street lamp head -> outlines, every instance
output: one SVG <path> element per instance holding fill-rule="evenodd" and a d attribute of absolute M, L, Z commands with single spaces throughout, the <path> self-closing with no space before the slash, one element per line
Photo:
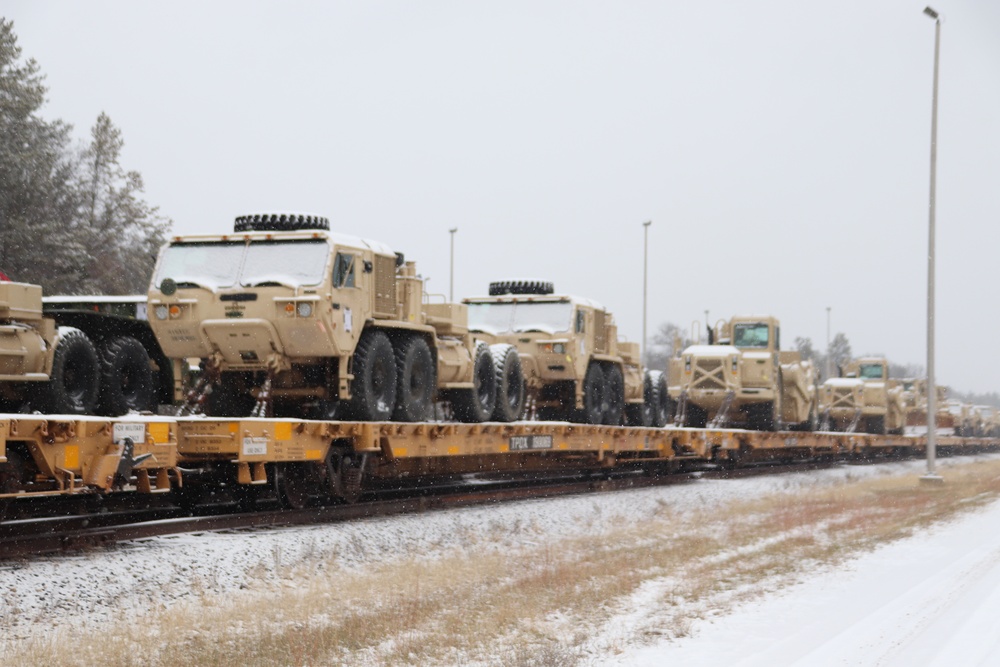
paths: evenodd
<path fill-rule="evenodd" d="M 644 227 L 648 227 L 651 225 L 651 221 L 647 221 L 643 223 L 642 223 Z"/>
<path fill-rule="evenodd" d="M 937 21 L 939 17 L 939 13 L 929 6 L 928 6 L 922 11 L 927 15 L 933 19 Z"/>
<path fill-rule="evenodd" d="M 457 232 L 458 228 L 457 227 L 455 228 L 451 228 L 450 227 L 449 232 L 453 234 L 456 232 Z"/>

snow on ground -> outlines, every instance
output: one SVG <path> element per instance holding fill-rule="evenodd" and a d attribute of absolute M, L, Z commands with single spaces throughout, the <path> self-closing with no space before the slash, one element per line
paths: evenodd
<path fill-rule="evenodd" d="M 809 577 L 806 581 L 724 615 L 694 624 L 689 637 L 662 642 L 650 647 L 628 650 L 604 664 L 611 666 L 650 667 L 671 664 L 694 667 L 724 665 L 743 667 L 804 666 L 812 667 L 865 665 L 883 667 L 1000 665 L 1000 529 L 1000 501 L 977 512 L 931 529 L 925 534 L 887 545 L 850 561 L 846 566 Z"/>
<path fill-rule="evenodd" d="M 731 480 L 697 480 L 649 489 L 502 504 L 319 526 L 213 533 L 155 538 L 79 555 L 0 564 L 0 653 L 6 641 L 47 634 L 54 628 L 99 626 L 144 610 L 167 606 L 208 594 L 229 598 L 260 593 L 261 588 L 296 585 L 285 576 L 295 565 L 352 568 L 414 556 L 431 558 L 469 545 L 503 551 L 588 535 L 610 525 L 636 524 L 665 512 L 682 513 L 769 493 L 787 493 L 869 477 L 922 471 L 923 461 L 868 466 L 848 466 L 799 473 Z M 892 545 L 857 560 L 848 569 L 821 575 L 782 594 L 693 625 L 689 637 L 640 650 L 627 629 L 644 617 L 644 599 L 652 604 L 662 593 L 654 586 L 636 592 L 633 611 L 618 627 L 624 633 L 615 648 L 626 650 L 609 665 L 660 665 L 668 658 L 675 664 L 696 665 L 738 664 L 917 664 L 952 642 L 952 636 L 976 635 L 993 642 L 1000 619 L 1000 597 L 1000 539 L 1000 504 L 985 513 L 933 531 L 932 536 Z"/>

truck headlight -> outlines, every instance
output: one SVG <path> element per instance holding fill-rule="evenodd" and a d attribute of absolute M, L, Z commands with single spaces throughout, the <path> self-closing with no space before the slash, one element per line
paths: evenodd
<path fill-rule="evenodd" d="M 166 320 L 169 315 L 169 308 L 165 305 L 161 304 L 156 306 L 154 310 L 155 315 L 157 319 L 162 320 Z"/>
<path fill-rule="evenodd" d="M 299 317 L 305 318 L 310 317 L 313 311 L 311 303 L 305 302 L 299 302 L 296 310 Z"/>

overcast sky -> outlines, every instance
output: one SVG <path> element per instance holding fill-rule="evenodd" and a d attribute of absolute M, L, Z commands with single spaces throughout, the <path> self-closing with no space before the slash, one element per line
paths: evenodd
<path fill-rule="evenodd" d="M 934 22 L 922 13 L 924 0 L 645 2 L 610 1 L 522 2 L 128 2 L 5 0 L 25 56 L 35 57 L 46 76 L 50 96 L 42 115 L 71 122 L 81 143 L 102 110 L 124 131 L 124 165 L 144 174 L 147 199 L 174 221 L 174 233 L 223 233 L 237 214 L 265 210 L 311 211 L 328 216 L 334 229 L 383 241 L 415 261 L 431 292 L 448 294 L 450 228 L 455 227 L 455 298 L 485 293 L 489 280 L 532 276 L 553 280 L 558 290 L 598 299 L 614 313 L 625 338 L 642 340 L 643 222 L 649 220 L 649 338 L 659 324 L 750 313 L 770 313 L 782 319 L 785 348 L 799 335 L 825 348 L 827 307 L 832 307 L 832 330 L 846 333 L 856 353 L 884 353 L 899 363 L 926 363 L 926 290 L 930 131 Z M 1000 390 L 996 269 L 1000 247 L 1000 3 L 986 0 L 934 0 L 943 16 L 938 159 L 937 374 L 939 383 L 976 391 Z"/>

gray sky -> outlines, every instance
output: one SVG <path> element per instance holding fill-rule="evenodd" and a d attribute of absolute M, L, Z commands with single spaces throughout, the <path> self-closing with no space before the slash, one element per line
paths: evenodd
<path fill-rule="evenodd" d="M 642 338 L 642 221 L 653 220 L 649 233 L 649 336 L 659 324 L 747 313 L 769 313 L 781 317 L 786 348 L 800 335 L 825 348 L 827 306 L 832 307 L 832 329 L 847 334 L 856 353 L 886 353 L 893 361 L 925 363 L 929 144 L 934 27 L 921 0 L 646 2 L 444 2 L 163 2 L 8 0 L 3 4 L 25 54 L 38 60 L 51 91 L 42 115 L 71 122 L 81 143 L 102 110 L 124 131 L 124 166 L 143 172 L 148 200 L 175 221 L 174 233 L 225 233 L 238 213 L 281 209 L 324 213 L 336 230 L 381 240 L 415 260 L 432 293 L 448 294 L 449 228 L 456 226 L 455 297 L 485 293 L 489 281 L 514 277 L 546 277 L 560 290 L 597 299 L 615 313 L 622 334 L 634 341 Z M 963 390 L 1000 390 L 1000 353 L 992 335 L 1000 324 L 993 285 L 1000 234 L 1000 3 L 984 0 L 934 0 L 943 15 L 938 160 L 938 381 Z"/>

